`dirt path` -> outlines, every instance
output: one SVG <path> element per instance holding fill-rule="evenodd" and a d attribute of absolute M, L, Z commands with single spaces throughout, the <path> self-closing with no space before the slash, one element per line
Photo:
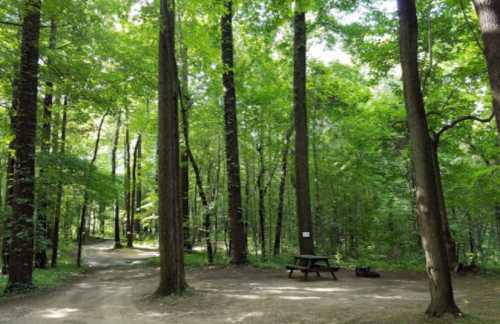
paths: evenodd
<path fill-rule="evenodd" d="M 0 306 L 0 323 L 25 324 L 63 323 L 74 324 L 93 323 L 125 324 L 132 323 L 257 323 L 261 324 L 272 323 L 419 323 L 425 320 L 421 314 L 428 302 L 427 288 L 424 278 L 418 274 L 386 273 L 380 280 L 355 279 L 350 272 L 340 272 L 338 282 L 326 279 L 308 281 L 288 280 L 285 271 L 228 268 L 187 270 L 188 282 L 194 290 L 183 298 L 167 298 L 160 300 L 151 300 L 150 296 L 158 284 L 158 269 L 142 265 L 144 261 L 156 253 L 148 250 L 128 250 L 112 251 L 109 241 L 86 248 L 86 259 L 91 265 L 105 267 L 91 272 L 75 282 L 50 293 L 9 301 Z M 470 315 L 464 323 L 500 323 L 500 278 L 469 277 L 457 279 L 457 300 L 464 311 Z M 443 320 L 438 323 L 448 323 L 452 321 Z"/>

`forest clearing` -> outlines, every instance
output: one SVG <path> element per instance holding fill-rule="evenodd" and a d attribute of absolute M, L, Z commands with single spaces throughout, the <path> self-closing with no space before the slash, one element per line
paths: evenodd
<path fill-rule="evenodd" d="M 0 0 L 0 323 L 476 323 L 500 323 L 500 1 L 485 0 Z"/>
<path fill-rule="evenodd" d="M 428 300 L 425 274 L 412 272 L 383 272 L 383 280 L 357 279 L 351 270 L 338 272 L 339 281 L 332 281 L 325 277 L 305 282 L 301 279 L 289 280 L 284 269 L 260 269 L 249 267 L 241 269 L 229 266 L 218 266 L 209 268 L 187 267 L 187 276 L 191 289 L 184 297 L 158 300 L 151 299 L 151 293 L 157 284 L 159 269 L 154 266 L 145 266 L 143 262 L 151 257 L 151 250 L 145 254 L 143 249 L 126 250 L 112 250 L 113 242 L 108 241 L 87 247 L 85 258 L 88 263 L 98 268 L 47 294 L 10 301 L 0 307 L 0 323 L 24 324 L 33 323 L 109 323 L 114 324 L 143 323 L 263 323 L 430 323 L 421 312 Z M 463 276 L 456 279 L 456 293 L 457 301 L 468 315 L 461 323 L 497 323 L 500 315 L 500 277 Z M 453 317 L 440 320 L 434 323 L 454 323 Z"/>

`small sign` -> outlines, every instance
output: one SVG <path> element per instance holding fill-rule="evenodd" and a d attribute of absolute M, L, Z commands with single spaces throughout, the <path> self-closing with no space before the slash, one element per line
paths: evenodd
<path fill-rule="evenodd" d="M 311 236 L 310 232 L 302 232 L 303 239 L 304 238 L 310 238 Z"/>

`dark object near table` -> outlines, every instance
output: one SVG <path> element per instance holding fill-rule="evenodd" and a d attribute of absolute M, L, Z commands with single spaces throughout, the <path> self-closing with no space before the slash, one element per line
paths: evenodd
<path fill-rule="evenodd" d="M 459 274 L 469 274 L 469 273 L 473 274 L 477 274 L 480 272 L 480 268 L 474 262 L 469 265 L 461 263 L 458 264 L 455 269 L 455 272 Z"/>
<path fill-rule="evenodd" d="M 370 267 L 356 267 L 355 271 L 356 277 L 375 278 L 380 278 L 381 276 L 380 274 L 374 271 L 372 271 Z"/>
<path fill-rule="evenodd" d="M 334 280 L 338 280 L 334 273 L 340 269 L 338 267 L 330 266 L 329 258 L 324 256 L 306 255 L 298 255 L 300 256 L 295 256 L 295 260 L 294 264 L 290 264 L 285 267 L 289 272 L 289 278 L 291 278 L 294 271 L 301 271 L 304 275 L 304 280 L 308 280 L 308 274 L 311 272 L 316 273 L 319 278 L 321 272 L 330 272 Z"/>

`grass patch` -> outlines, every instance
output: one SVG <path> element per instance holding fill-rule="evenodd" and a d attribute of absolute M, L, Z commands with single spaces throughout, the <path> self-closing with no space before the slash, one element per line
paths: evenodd
<path fill-rule="evenodd" d="M 58 261 L 58 266 L 55 268 L 48 267 L 47 269 L 34 269 L 33 276 L 33 283 L 37 289 L 41 289 L 44 290 L 59 287 L 76 275 L 85 271 L 85 267 L 78 268 L 75 263 L 74 256 L 75 242 L 61 242 L 60 249 L 60 257 Z M 0 275 L 0 296 L 4 296 L 5 288 L 7 284 L 8 277 Z M 50 261 L 50 252 L 48 258 Z"/>
<path fill-rule="evenodd" d="M 185 265 L 186 267 L 195 268 L 199 268 L 209 266 L 208 259 L 205 253 L 199 252 L 188 252 L 190 253 L 185 253 L 184 257 Z M 220 266 L 224 266 L 229 264 L 229 259 L 222 255 L 218 254 L 215 258 L 213 265 Z M 149 265 L 154 266 L 160 266 L 160 257 L 152 257 L 148 262 Z"/>

